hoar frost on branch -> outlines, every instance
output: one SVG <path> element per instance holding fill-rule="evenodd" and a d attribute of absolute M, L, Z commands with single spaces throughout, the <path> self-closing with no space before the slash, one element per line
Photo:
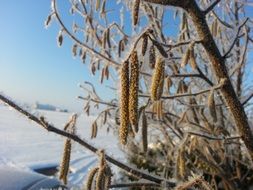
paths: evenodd
<path fill-rule="evenodd" d="M 64 38 L 69 37 L 73 42 L 72 52 L 74 56 L 80 56 L 83 63 L 89 64 L 93 75 L 100 74 L 102 86 L 106 80 L 113 81 L 113 90 L 117 90 L 119 84 L 118 98 L 109 101 L 103 98 L 103 94 L 97 94 L 95 86 L 87 82 L 82 87 L 88 96 L 78 96 L 86 103 L 84 110 L 88 115 L 93 108 L 103 108 L 92 126 L 92 138 L 96 137 L 99 124 L 108 126 L 118 133 L 121 146 L 128 156 L 129 162 L 139 168 L 149 172 L 141 172 L 108 157 L 105 152 L 99 153 L 101 157 L 127 171 L 124 187 L 135 188 L 142 186 L 153 189 L 171 186 L 180 189 L 198 188 L 203 189 L 248 189 L 252 184 L 253 135 L 248 123 L 247 112 L 251 107 L 252 89 L 246 79 L 246 72 L 250 60 L 246 60 L 253 42 L 251 32 L 253 21 L 249 16 L 247 8 L 251 5 L 247 1 L 193 0 L 135 0 L 131 1 L 83 0 L 76 1 L 70 0 L 70 12 L 75 19 L 72 30 L 62 18 L 58 7 L 63 2 L 52 0 L 52 11 L 45 23 L 47 27 L 55 19 L 60 27 L 57 39 L 59 47 L 64 43 Z M 124 186 L 108 184 L 109 174 L 108 164 L 104 161 L 90 172 L 86 188 L 91 189 L 107 189 L 111 187 L 122 187 Z M 150 180 L 153 184 L 143 183 L 142 179 Z M 74 140 L 74 133 L 70 136 L 64 133 L 68 137 Z M 62 180 L 67 181 L 66 174 Z M 114 80 L 115 75 L 120 80 Z M 96 174 L 96 182 L 93 181 Z M 173 179 L 174 183 L 168 182 Z"/>

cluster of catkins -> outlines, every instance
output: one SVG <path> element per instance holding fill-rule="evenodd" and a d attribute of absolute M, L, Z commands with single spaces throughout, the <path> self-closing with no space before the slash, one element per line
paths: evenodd
<path fill-rule="evenodd" d="M 120 77 L 121 83 L 120 106 L 120 126 L 119 135 L 121 144 L 125 145 L 127 142 L 127 138 L 130 131 L 134 133 L 134 134 L 138 132 L 138 102 L 139 80 L 139 66 L 138 55 L 136 50 L 134 50 L 127 61 L 123 62 L 121 69 Z M 151 100 L 155 103 L 160 100 L 163 92 L 165 64 L 163 59 L 159 57 L 156 61 L 153 52 L 152 54 L 150 62 L 154 62 L 154 71 L 151 84 L 150 90 L 151 96 Z M 147 48 L 147 34 L 143 34 L 143 38 L 142 55 L 145 55 Z M 150 51 L 154 52 L 154 47 L 151 46 Z M 144 139 L 148 139 L 145 136 Z M 146 120 L 146 116 L 145 117 Z M 146 130 L 145 131 L 146 134 Z"/>
<path fill-rule="evenodd" d="M 133 127 L 134 132 L 138 131 L 138 99 L 139 77 L 139 67 L 138 56 L 136 51 L 134 51 L 130 57 L 129 61 L 128 60 L 123 63 L 121 70 L 121 84 L 120 113 L 120 121 L 121 125 L 119 134 L 120 136 L 120 140 L 122 144 L 126 144 L 127 143 L 127 139 L 130 123 Z M 131 69 L 130 80 L 129 77 L 129 64 L 130 62 L 130 71 Z"/>
<path fill-rule="evenodd" d="M 98 166 L 90 170 L 86 184 L 86 189 L 89 190 L 95 189 L 98 190 L 108 190 L 111 184 L 112 171 L 106 161 L 104 152 L 105 151 L 101 150 L 98 152 L 100 157 L 100 162 Z"/>

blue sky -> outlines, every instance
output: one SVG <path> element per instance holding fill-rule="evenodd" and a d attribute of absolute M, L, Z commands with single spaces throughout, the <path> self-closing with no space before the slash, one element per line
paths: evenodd
<path fill-rule="evenodd" d="M 0 3 L 0 77 L 0 92 L 11 97 L 16 100 L 23 103 L 33 103 L 36 101 L 55 105 L 75 111 L 82 111 L 83 102 L 75 98 L 84 93 L 78 86 L 78 84 L 87 81 L 94 83 L 98 87 L 98 92 L 104 95 L 108 93 L 107 98 L 113 93 L 107 92 L 99 83 L 98 77 L 92 77 L 89 71 L 89 65 L 83 65 L 78 58 L 73 59 L 71 52 L 72 42 L 65 37 L 63 45 L 60 49 L 57 45 L 56 39 L 59 29 L 58 23 L 53 22 L 49 28 L 45 30 L 44 23 L 51 10 L 51 0 L 1 0 Z M 61 6 L 61 10 L 65 9 L 64 18 L 69 9 L 68 1 L 64 1 Z M 175 33 L 175 22 L 168 25 L 170 34 Z M 252 14 L 252 7 L 249 7 L 248 13 Z M 71 26 L 72 21 L 71 15 L 68 20 Z M 118 15 L 111 18 L 120 19 Z M 172 17 L 172 14 L 167 16 Z"/>
<path fill-rule="evenodd" d="M 71 44 L 70 40 L 65 39 L 63 47 L 59 48 L 56 42 L 56 37 L 58 33 L 59 26 L 55 22 L 46 30 L 44 26 L 44 22 L 50 12 L 51 0 L 16 0 L 12 1 L 6 0 L 0 0 L 0 28 L 1 32 L 0 39 L 0 92 L 5 94 L 20 102 L 32 103 L 36 101 L 43 103 L 47 103 L 74 110 L 80 111 L 83 103 L 75 97 L 83 93 L 77 85 L 83 81 L 87 81 L 96 82 L 95 78 L 90 76 L 88 66 L 82 64 L 79 59 L 73 59 L 71 52 Z"/>
<path fill-rule="evenodd" d="M 98 77 L 91 77 L 88 65 L 83 65 L 79 59 L 73 59 L 71 52 L 72 41 L 64 37 L 64 42 L 61 48 L 57 47 L 56 39 L 59 29 L 58 23 L 53 22 L 49 28 L 45 30 L 44 23 L 51 10 L 51 0 L 15 0 L 11 1 L 7 0 L 0 0 L 0 27 L 1 31 L 0 40 L 0 92 L 11 97 L 21 103 L 33 103 L 36 101 L 55 105 L 77 111 L 81 111 L 83 103 L 75 98 L 84 92 L 77 86 L 84 81 L 89 81 L 94 83 L 99 86 Z M 65 11 L 61 15 L 65 18 L 69 10 L 69 4 L 67 0 L 66 2 L 62 3 L 60 8 Z M 104 95 L 107 93 L 101 85 L 97 90 Z M 72 22 L 71 15 L 67 20 L 71 27 Z M 109 18 L 119 20 L 119 15 Z M 130 24 L 129 19 L 127 25 Z M 112 5 L 117 8 L 117 5 Z"/>

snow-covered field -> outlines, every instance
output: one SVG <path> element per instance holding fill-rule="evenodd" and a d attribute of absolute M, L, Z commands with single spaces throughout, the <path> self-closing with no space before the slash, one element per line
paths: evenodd
<path fill-rule="evenodd" d="M 59 165 L 61 161 L 61 155 L 63 150 L 64 138 L 52 133 L 50 133 L 33 122 L 28 120 L 27 118 L 6 106 L 0 105 L 0 167 L 5 166 L 17 168 L 22 168 L 22 170 L 29 171 L 40 168 Z M 113 155 L 114 157 L 123 159 L 123 154 L 119 149 L 117 137 L 111 133 L 107 133 L 105 128 L 99 129 L 97 138 L 93 140 L 90 139 L 90 132 L 91 134 L 90 126 L 95 118 L 91 116 L 81 115 L 77 121 L 77 135 L 87 140 L 99 148 L 104 148 L 109 155 Z M 71 174 L 69 174 L 69 186 L 82 186 L 88 171 L 97 164 L 97 156 L 74 142 L 74 146 L 72 150 L 71 161 Z M 56 128 L 62 128 L 72 114 L 66 113 L 47 111 L 32 111 L 33 113 L 45 116 L 46 120 L 51 122 Z M 0 181 L 2 176 L 0 175 Z"/>

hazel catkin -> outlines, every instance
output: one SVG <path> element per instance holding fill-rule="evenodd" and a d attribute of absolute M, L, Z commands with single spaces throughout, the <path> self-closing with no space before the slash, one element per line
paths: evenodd
<path fill-rule="evenodd" d="M 70 158 L 71 150 L 71 141 L 70 139 L 66 139 L 64 149 L 62 160 L 60 172 L 59 179 L 63 180 L 63 183 L 66 184 L 67 184 L 67 177 L 69 169 Z"/>
<path fill-rule="evenodd" d="M 128 131 L 129 123 L 129 111 L 128 107 L 129 101 L 129 62 L 127 61 L 125 61 L 122 65 L 120 76 L 121 83 L 121 87 L 120 104 L 120 129 L 119 133 L 120 139 L 121 144 L 126 144 L 127 142 Z"/>
<path fill-rule="evenodd" d="M 138 22 L 139 16 L 139 14 L 140 0 L 135 0 L 133 6 L 133 23 L 135 26 Z"/>
<path fill-rule="evenodd" d="M 159 100 L 161 97 L 163 89 L 164 71 L 164 62 L 160 57 L 156 62 L 154 73 L 152 77 L 151 90 L 151 100 L 154 101 Z"/>
<path fill-rule="evenodd" d="M 139 79 L 139 65 L 137 51 L 134 51 L 131 56 L 130 59 L 130 63 L 131 73 L 130 77 L 129 96 L 129 119 L 131 124 L 136 132 L 138 131 L 138 97 Z"/>
<path fill-rule="evenodd" d="M 99 169 L 100 168 L 96 167 L 91 170 L 90 171 L 88 174 L 88 178 L 86 184 L 86 188 L 87 190 L 91 190 L 92 189 L 92 185 L 93 183 L 94 177 L 98 171 Z"/>
<path fill-rule="evenodd" d="M 142 38 L 143 39 L 142 44 L 142 56 L 144 56 L 147 50 L 148 42 L 148 34 L 144 34 Z"/>

